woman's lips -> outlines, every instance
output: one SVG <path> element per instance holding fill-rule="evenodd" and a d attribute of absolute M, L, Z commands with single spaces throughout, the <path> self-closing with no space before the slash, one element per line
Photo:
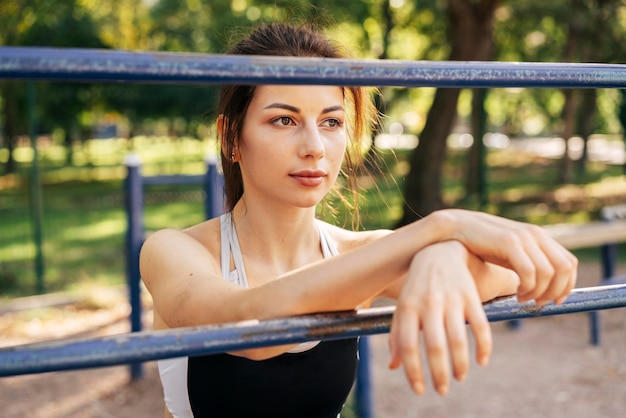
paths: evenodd
<path fill-rule="evenodd" d="M 323 181 L 326 174 L 323 170 L 304 170 L 296 172 L 290 174 L 290 177 L 297 181 L 300 184 L 307 187 L 316 187 L 320 185 Z"/>

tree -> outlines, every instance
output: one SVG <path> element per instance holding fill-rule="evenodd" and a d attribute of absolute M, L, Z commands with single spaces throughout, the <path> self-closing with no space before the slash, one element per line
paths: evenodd
<path fill-rule="evenodd" d="M 620 90 L 621 96 L 621 103 L 619 107 L 618 114 L 619 120 L 622 130 L 622 138 L 626 146 L 626 89 Z M 626 161 L 624 161 L 623 167 L 623 171 L 626 175 Z"/>
<path fill-rule="evenodd" d="M 100 48 L 105 46 L 98 37 L 94 29 L 95 25 L 89 14 L 74 0 L 66 0 L 58 1 L 53 4 L 42 0 L 24 1 L 13 4 L 15 16 L 11 18 L 9 29 L 3 40 L 4 45 L 25 46 L 74 47 Z M 70 133 L 74 131 L 73 127 L 78 124 L 77 118 L 81 111 L 92 106 L 94 98 L 92 85 L 80 83 L 38 83 L 39 90 L 37 108 L 38 122 L 39 128 L 50 131 L 56 127 L 62 127 L 66 133 L 65 139 L 69 146 L 71 142 Z M 10 83 L 6 82 L 0 92 L 4 99 L 4 136 L 10 155 L 5 171 L 10 173 L 16 169 L 12 156 L 13 144 L 16 135 L 26 131 L 24 111 L 25 103 L 23 83 Z"/>
<path fill-rule="evenodd" d="M 457 105 L 460 89 L 456 88 L 439 88 L 436 93 L 428 115 L 426 124 L 420 136 L 419 145 L 412 154 L 410 160 L 411 169 L 406 179 L 403 214 L 400 224 L 409 223 L 443 206 L 441 194 L 441 171 L 446 151 L 446 141 L 456 116 Z M 493 20 L 494 12 L 500 0 L 482 0 L 478 1 L 462 0 L 449 0 L 447 4 L 448 26 L 451 48 L 448 60 L 455 61 L 481 61 L 491 58 Z"/>
<path fill-rule="evenodd" d="M 560 2 L 546 2 L 539 0 L 520 0 L 513 2 L 507 2 L 505 8 L 508 18 L 497 22 L 495 27 L 500 59 L 518 61 L 559 62 L 624 62 L 620 47 L 626 42 L 624 27 L 619 18 L 625 8 L 623 2 L 616 0 L 603 0 Z M 560 135 L 566 139 L 579 135 L 584 141 L 583 156 L 574 167 L 566 150 L 563 156 L 555 182 L 571 182 L 574 178 L 576 168 L 579 175 L 584 171 L 587 139 L 596 129 L 606 124 L 605 118 L 612 116 L 598 113 L 597 99 L 601 100 L 608 92 L 594 89 L 564 89 L 545 88 L 541 89 L 525 89 L 519 93 L 519 104 L 523 103 L 525 108 L 532 107 L 532 111 L 545 121 L 543 133 Z M 519 133 L 514 129 L 513 135 Z"/>

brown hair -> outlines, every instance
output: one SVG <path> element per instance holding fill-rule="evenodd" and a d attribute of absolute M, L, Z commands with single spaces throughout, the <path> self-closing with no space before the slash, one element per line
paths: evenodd
<path fill-rule="evenodd" d="M 349 55 L 345 49 L 329 39 L 316 29 L 307 25 L 297 27 L 285 24 L 271 23 L 257 28 L 246 38 L 235 45 L 228 53 L 234 55 L 260 55 L 328 58 L 348 58 Z M 220 91 L 217 110 L 222 122 L 219 134 L 220 139 L 222 168 L 225 180 L 226 208 L 231 211 L 243 193 L 243 183 L 239 164 L 230 158 L 238 149 L 239 134 L 242 130 L 247 110 L 255 91 L 255 85 L 224 85 Z M 343 87 L 351 122 L 348 131 L 349 144 L 345 157 L 347 175 L 355 204 L 358 199 L 358 190 L 356 182 L 356 168 L 355 159 L 360 157 L 362 138 L 370 128 L 369 124 L 376 114 L 371 98 L 362 87 Z"/>

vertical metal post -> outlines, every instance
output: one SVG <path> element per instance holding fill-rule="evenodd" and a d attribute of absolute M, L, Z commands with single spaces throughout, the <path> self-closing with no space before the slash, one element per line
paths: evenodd
<path fill-rule="evenodd" d="M 600 249 L 601 250 L 602 268 L 602 274 L 603 280 L 605 280 L 615 276 L 616 263 L 617 257 L 617 243 L 604 244 Z"/>
<path fill-rule="evenodd" d="M 33 228 L 33 238 L 35 246 L 35 257 L 36 293 L 42 294 L 45 290 L 44 272 L 43 237 L 43 217 L 39 160 L 37 141 L 36 93 L 34 83 L 30 82 L 27 85 L 28 107 L 30 140 L 33 153 L 31 167 L 31 180 L 30 184 L 31 192 L 31 213 Z"/>
<path fill-rule="evenodd" d="M 373 401 L 372 394 L 373 390 L 372 386 L 370 353 L 369 340 L 368 336 L 360 336 L 358 345 L 359 355 L 359 364 L 357 372 L 357 377 L 355 391 L 355 395 L 357 415 L 360 418 L 372 418 L 374 415 Z"/>
<path fill-rule="evenodd" d="M 127 155 L 125 162 L 127 169 L 127 175 L 124 186 L 125 200 L 127 218 L 126 249 L 126 273 L 131 309 L 130 317 L 131 327 L 131 332 L 138 332 L 142 330 L 141 311 L 139 256 L 144 237 L 144 230 L 143 213 L 144 209 L 143 196 L 143 182 L 141 172 L 141 160 L 137 154 L 132 153 Z M 130 367 L 131 379 L 135 380 L 143 376 L 142 363 L 132 363 Z"/>
<path fill-rule="evenodd" d="M 478 141 L 478 167 L 477 171 L 478 179 L 478 188 L 479 206 L 481 210 L 486 210 L 488 202 L 487 185 L 486 151 L 486 147 L 484 142 L 484 138 L 486 133 L 486 120 L 487 116 L 484 105 L 486 99 L 487 89 L 481 88 L 473 90 L 473 94 L 477 95 L 476 102 L 477 108 L 474 110 L 477 111 L 476 119 L 477 137 L 475 140 Z"/>
<path fill-rule="evenodd" d="M 209 156 L 206 160 L 207 169 L 204 186 L 206 198 L 205 207 L 205 219 L 211 219 L 220 216 L 224 210 L 224 179 L 218 168 L 218 159 L 214 156 Z"/>
<path fill-rule="evenodd" d="M 615 269 L 617 261 L 617 243 L 606 243 L 600 247 L 602 275 L 602 281 L 606 281 L 615 275 Z M 600 345 L 601 339 L 600 313 L 596 311 L 589 312 L 590 330 L 590 343 L 595 346 Z M 602 212 L 601 216 L 601 220 L 605 222 L 611 222 L 616 218 L 617 214 L 605 208 Z"/>

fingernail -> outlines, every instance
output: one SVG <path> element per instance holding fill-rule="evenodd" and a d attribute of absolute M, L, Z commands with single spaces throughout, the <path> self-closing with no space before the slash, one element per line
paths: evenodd
<path fill-rule="evenodd" d="M 444 384 L 443 385 L 439 385 L 437 388 L 437 393 L 438 391 L 439 395 L 444 396 L 448 393 L 448 386 Z"/>
<path fill-rule="evenodd" d="M 479 357 L 478 362 L 481 366 L 487 366 L 489 362 L 489 356 L 485 355 Z"/>
<path fill-rule="evenodd" d="M 414 392 L 420 395 L 423 394 L 424 390 L 424 386 L 423 383 L 419 382 L 415 382 L 413 385 L 413 388 Z"/>

